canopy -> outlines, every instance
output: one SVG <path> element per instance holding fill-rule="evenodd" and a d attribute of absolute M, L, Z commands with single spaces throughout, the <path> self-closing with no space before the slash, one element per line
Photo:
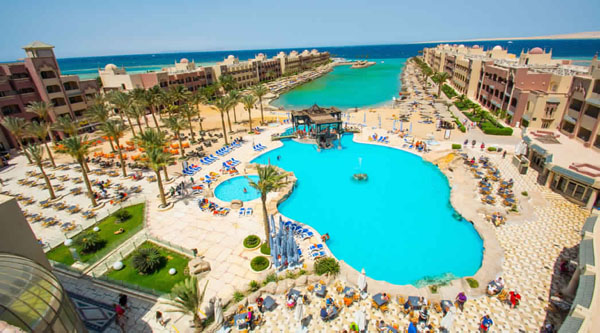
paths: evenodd
<path fill-rule="evenodd" d="M 365 291 L 366 289 L 367 284 L 366 280 L 366 276 L 364 268 L 360 272 L 357 283 L 359 291 Z"/>

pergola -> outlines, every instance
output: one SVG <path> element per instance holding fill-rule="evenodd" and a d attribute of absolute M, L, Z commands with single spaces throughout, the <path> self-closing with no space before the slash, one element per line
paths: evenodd
<path fill-rule="evenodd" d="M 342 134 L 343 130 L 341 117 L 342 111 L 335 107 L 323 108 L 315 104 L 307 109 L 296 111 L 292 111 L 292 119 L 294 134 L 299 130 L 304 130 L 310 137 L 314 137 L 318 143 L 325 142 L 327 139 L 334 138 Z"/>

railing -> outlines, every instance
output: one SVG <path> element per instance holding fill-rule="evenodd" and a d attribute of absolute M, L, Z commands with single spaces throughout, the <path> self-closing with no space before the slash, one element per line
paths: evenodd
<path fill-rule="evenodd" d="M 104 281 L 108 283 L 120 286 L 125 288 L 144 293 L 156 296 L 161 296 L 167 294 L 164 292 L 160 291 L 150 288 L 148 288 L 133 284 L 120 280 L 114 279 L 104 275 L 100 276 L 95 276 L 92 273 L 92 277 L 99 280 Z"/>

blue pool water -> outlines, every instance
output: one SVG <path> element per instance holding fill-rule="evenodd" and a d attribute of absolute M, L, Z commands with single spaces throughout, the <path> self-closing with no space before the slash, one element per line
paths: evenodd
<path fill-rule="evenodd" d="M 310 225 L 323 234 L 328 232 L 331 237 L 328 244 L 334 255 L 358 270 L 365 268 L 367 275 L 375 279 L 397 284 L 415 284 L 421 279 L 451 274 L 459 277 L 473 275 L 481 265 L 483 250 L 482 240 L 472 225 L 459 216 L 449 202 L 450 190 L 446 177 L 432 164 L 424 161 L 418 156 L 392 148 L 352 142 L 352 135 L 345 135 L 342 139 L 343 150 L 328 150 L 317 152 L 314 145 L 297 143 L 291 140 L 283 140 L 284 146 L 257 157 L 253 162 L 266 164 L 268 160 L 286 170 L 293 171 L 298 179 L 297 186 L 289 198 L 279 206 L 280 212 L 290 218 Z M 352 175 L 358 172 L 368 174 L 368 182 L 359 182 L 352 180 Z"/>
<path fill-rule="evenodd" d="M 250 186 L 248 180 L 243 176 L 238 176 L 224 181 L 217 186 L 214 191 L 215 196 L 220 200 L 230 202 L 237 199 L 237 200 L 248 201 L 256 199 L 260 197 L 260 192 L 259 192 Z M 254 175 L 249 176 L 249 178 L 254 181 L 258 181 L 258 176 Z M 246 188 L 247 192 L 245 194 L 242 190 Z"/>

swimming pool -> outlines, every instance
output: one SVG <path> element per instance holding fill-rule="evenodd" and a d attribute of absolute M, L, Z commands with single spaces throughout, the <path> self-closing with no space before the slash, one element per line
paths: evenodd
<path fill-rule="evenodd" d="M 294 172 L 298 180 L 297 185 L 290 197 L 279 206 L 280 212 L 290 218 L 310 225 L 322 234 L 327 233 L 332 237 L 327 244 L 335 256 L 360 271 L 364 267 L 369 277 L 397 284 L 417 284 L 419 280 L 451 274 L 458 277 L 473 275 L 481 265 L 483 254 L 483 241 L 470 222 L 463 220 L 450 204 L 450 189 L 447 179 L 433 164 L 423 161 L 419 156 L 392 148 L 352 142 L 352 135 L 344 135 L 342 139 L 343 149 L 317 151 L 314 145 L 298 143 L 292 140 L 283 140 L 283 147 L 268 152 L 256 158 L 253 162 L 266 164 L 270 157 L 271 163 Z M 353 180 L 353 173 L 368 173 L 368 182 L 359 182 Z"/>
<path fill-rule="evenodd" d="M 224 181 L 217 186 L 214 191 L 215 196 L 220 200 L 230 202 L 233 200 L 237 200 L 248 201 L 256 199 L 260 197 L 260 192 L 256 190 L 250 186 L 248 180 L 243 176 L 238 176 Z M 258 181 L 258 176 L 254 175 L 250 175 L 249 178 L 254 181 Z M 246 193 L 244 193 L 244 188 L 246 189 Z"/>

